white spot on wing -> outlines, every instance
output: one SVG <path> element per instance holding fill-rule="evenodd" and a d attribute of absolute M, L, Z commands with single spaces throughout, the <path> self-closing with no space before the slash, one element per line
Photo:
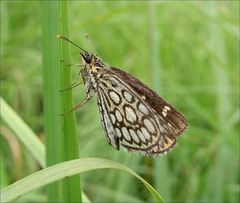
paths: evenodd
<path fill-rule="evenodd" d="M 167 115 L 168 114 L 164 111 L 162 111 L 162 114 L 165 118 Z"/>
<path fill-rule="evenodd" d="M 111 92 L 110 90 L 109 95 L 112 101 L 116 103 L 116 104 L 120 104 L 120 100 L 121 101 L 119 96 L 116 92 L 112 91 Z"/>
<path fill-rule="evenodd" d="M 122 130 L 123 136 L 126 140 L 131 141 L 131 138 L 129 133 L 126 127 L 122 127 Z"/>
<path fill-rule="evenodd" d="M 149 119 L 144 119 L 143 124 L 144 122 L 145 127 L 152 133 L 155 133 L 155 129 L 153 124 L 152 123 Z"/>
<path fill-rule="evenodd" d="M 146 106 L 141 103 L 140 102 L 138 107 L 141 112 L 146 115 L 149 113 L 149 112 Z"/>
<path fill-rule="evenodd" d="M 129 92 L 125 91 L 123 93 L 124 98 L 129 102 L 132 102 L 133 98 L 133 97 Z"/>
<path fill-rule="evenodd" d="M 143 127 L 141 127 L 141 130 L 144 136 L 147 140 L 150 140 L 151 137 L 148 131 Z"/>
<path fill-rule="evenodd" d="M 144 136 L 140 130 L 137 130 L 137 134 L 142 142 L 146 143 L 146 140 Z"/>
<path fill-rule="evenodd" d="M 157 145 L 152 149 L 153 151 L 154 152 L 158 152 L 158 145 Z"/>
<path fill-rule="evenodd" d="M 114 114 L 110 113 L 110 116 L 113 124 L 117 123 L 116 122 L 116 118 Z"/>
<path fill-rule="evenodd" d="M 124 108 L 126 117 L 127 120 L 131 122 L 136 122 L 137 118 L 137 117 L 134 111 L 131 107 L 128 106 Z"/>
<path fill-rule="evenodd" d="M 167 116 L 167 112 L 171 110 L 172 109 L 168 106 L 164 106 L 163 111 L 162 109 L 162 114 L 165 118 Z"/>
<path fill-rule="evenodd" d="M 169 106 L 164 106 L 164 110 L 165 108 L 166 110 L 167 111 L 171 110 Z"/>
<path fill-rule="evenodd" d="M 129 131 L 133 140 L 137 143 L 140 143 L 140 141 L 135 131 L 131 129 L 129 129 Z"/>
<path fill-rule="evenodd" d="M 119 122 L 121 122 L 123 119 L 121 113 L 120 114 L 119 110 L 116 109 L 115 112 L 116 117 Z"/>
<path fill-rule="evenodd" d="M 115 128 L 115 130 L 118 138 L 119 137 L 120 139 L 121 135 L 121 130 L 120 132 L 119 128 Z"/>

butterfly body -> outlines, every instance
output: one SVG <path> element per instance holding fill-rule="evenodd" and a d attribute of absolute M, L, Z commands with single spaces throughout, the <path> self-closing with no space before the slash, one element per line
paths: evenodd
<path fill-rule="evenodd" d="M 127 149 L 127 150 L 137 152 L 144 155 L 153 156 L 161 154 L 164 154 L 174 147 L 176 143 L 176 137 L 182 133 L 187 128 L 187 121 L 174 107 L 169 104 L 144 84 L 129 74 L 117 68 L 111 67 L 107 65 L 99 58 L 93 54 L 83 51 L 81 55 L 83 66 L 81 73 L 84 82 L 86 94 L 88 98 L 95 94 L 97 95 L 97 100 L 102 124 L 108 141 L 110 145 L 119 150 L 121 146 Z"/>

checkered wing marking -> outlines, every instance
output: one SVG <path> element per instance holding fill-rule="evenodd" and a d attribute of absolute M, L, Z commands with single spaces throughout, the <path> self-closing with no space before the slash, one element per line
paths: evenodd
<path fill-rule="evenodd" d="M 166 123 L 173 131 L 174 129 L 174 136 L 176 136 L 180 135 L 185 131 L 188 126 L 188 123 L 185 117 L 179 112 L 170 104 L 162 98 L 155 92 L 148 87 L 143 83 L 129 74 L 117 68 L 112 67 L 111 70 L 115 76 L 116 75 L 119 78 L 125 81 L 132 89 L 137 94 L 142 96 L 147 104 L 161 117 L 160 119 L 162 120 L 162 124 Z"/>
<path fill-rule="evenodd" d="M 110 77 L 107 76 L 98 82 L 98 105 L 104 130 L 109 143 L 117 149 L 119 149 L 119 144 L 130 151 L 134 151 L 146 155 L 154 155 L 166 153 L 170 149 L 176 144 L 176 139 L 174 135 L 175 133 L 172 127 L 158 114 L 151 107 L 142 97 L 127 84 L 118 77 L 114 75 Z"/>

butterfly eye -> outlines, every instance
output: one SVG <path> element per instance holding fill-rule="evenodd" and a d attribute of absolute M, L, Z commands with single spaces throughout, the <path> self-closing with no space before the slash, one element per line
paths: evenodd
<path fill-rule="evenodd" d="M 84 56 L 84 61 L 85 59 L 86 63 L 90 64 L 92 61 L 92 55 L 87 54 Z"/>

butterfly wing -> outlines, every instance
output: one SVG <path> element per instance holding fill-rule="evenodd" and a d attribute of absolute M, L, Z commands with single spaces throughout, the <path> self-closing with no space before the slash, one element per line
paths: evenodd
<path fill-rule="evenodd" d="M 174 131 L 174 127 L 169 124 L 165 118 L 152 108 L 152 106 L 147 102 L 146 98 L 151 97 L 144 90 L 151 90 L 142 83 L 138 81 L 139 88 L 145 88 L 141 94 L 137 89 L 129 85 L 132 81 L 136 82 L 137 80 L 131 76 L 127 74 L 128 78 L 124 78 L 126 73 L 115 68 L 113 68 L 101 78 L 99 78 L 98 85 L 98 104 L 100 112 L 102 124 L 109 143 L 117 149 L 119 149 L 119 144 L 130 151 L 134 151 L 146 155 L 152 155 L 163 154 L 173 147 L 176 143 L 176 131 Z M 167 113 L 168 109 L 162 104 L 166 109 L 163 111 Z M 172 106 L 168 105 L 166 106 L 175 110 Z M 163 104 L 164 101 L 160 100 Z"/>
<path fill-rule="evenodd" d="M 164 121 L 168 123 L 168 125 L 172 126 L 175 132 L 174 136 L 178 136 L 184 132 L 188 125 L 186 118 L 180 113 L 171 105 L 162 98 L 161 97 L 157 95 L 157 93 L 152 90 L 143 83 L 129 74 L 117 68 L 112 67 L 111 70 L 113 73 L 123 80 L 127 82 L 127 83 L 133 90 L 144 98 L 145 102 L 149 105 L 158 113 L 160 117 L 162 117 Z"/>
<path fill-rule="evenodd" d="M 109 112 L 110 105 L 108 95 L 100 86 L 99 88 L 97 100 L 99 109 L 100 116 L 104 131 L 108 141 L 108 143 L 118 150 L 119 150 L 119 139 L 116 134 L 115 130 L 113 126 L 113 123 L 110 117 L 111 114 Z"/>

